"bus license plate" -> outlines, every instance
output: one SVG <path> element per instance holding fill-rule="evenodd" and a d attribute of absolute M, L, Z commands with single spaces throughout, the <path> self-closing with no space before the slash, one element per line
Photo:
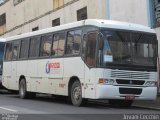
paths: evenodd
<path fill-rule="evenodd" d="M 135 96 L 125 96 L 125 100 L 134 100 L 135 98 Z"/>

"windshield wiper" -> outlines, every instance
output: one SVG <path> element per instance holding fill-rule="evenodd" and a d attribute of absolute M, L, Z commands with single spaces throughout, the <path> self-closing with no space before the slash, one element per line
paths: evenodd
<path fill-rule="evenodd" d="M 142 38 L 143 34 L 140 34 L 139 38 L 135 41 L 136 45 L 138 43 L 141 38 Z"/>

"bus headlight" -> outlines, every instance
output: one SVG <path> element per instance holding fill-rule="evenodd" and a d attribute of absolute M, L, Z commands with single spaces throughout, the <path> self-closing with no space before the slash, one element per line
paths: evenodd
<path fill-rule="evenodd" d="M 116 80 L 110 79 L 99 79 L 98 83 L 100 84 L 113 85 L 115 81 Z"/>
<path fill-rule="evenodd" d="M 155 81 L 148 81 L 144 84 L 147 86 L 153 86 L 151 87 L 156 86 L 157 82 Z"/>

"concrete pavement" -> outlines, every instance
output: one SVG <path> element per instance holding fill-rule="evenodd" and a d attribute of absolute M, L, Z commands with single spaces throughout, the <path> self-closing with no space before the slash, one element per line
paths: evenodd
<path fill-rule="evenodd" d="M 154 101 L 143 101 L 145 100 L 141 101 L 135 101 L 133 105 L 134 106 L 142 108 L 151 109 L 160 110 L 160 94 L 156 97 L 158 98 Z"/>
<path fill-rule="evenodd" d="M 158 98 L 154 101 L 143 101 L 145 100 L 139 101 L 134 101 L 134 102 L 132 106 L 135 107 L 141 108 L 144 109 L 159 110 L 160 110 L 160 94 L 156 97 Z M 9 92 L 5 90 L 0 90 L 0 95 L 5 95 L 9 94 L 9 97 L 11 95 L 12 96 L 13 95 L 14 97 L 14 94 L 12 94 Z M 51 101 L 51 96 L 50 95 L 38 94 L 40 95 L 36 95 L 39 96 L 42 100 L 42 98 L 46 99 L 45 98 L 47 99 L 48 97 Z M 108 101 L 106 102 L 107 101 L 102 101 L 102 103 L 105 103 L 108 107 Z M 17 97 L 18 99 L 18 95 L 16 95 Z"/>

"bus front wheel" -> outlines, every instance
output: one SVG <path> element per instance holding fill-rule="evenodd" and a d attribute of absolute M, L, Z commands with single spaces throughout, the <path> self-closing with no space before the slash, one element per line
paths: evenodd
<path fill-rule="evenodd" d="M 20 83 L 19 84 L 19 94 L 20 98 L 24 99 L 25 98 L 27 97 L 26 84 L 26 83 L 25 79 L 21 79 Z"/>
<path fill-rule="evenodd" d="M 86 100 L 82 98 L 82 90 L 81 85 L 79 81 L 75 81 L 72 85 L 71 90 L 71 94 L 70 98 L 71 96 L 71 101 L 74 106 L 78 106 L 85 105 L 83 104 L 87 101 Z"/>

